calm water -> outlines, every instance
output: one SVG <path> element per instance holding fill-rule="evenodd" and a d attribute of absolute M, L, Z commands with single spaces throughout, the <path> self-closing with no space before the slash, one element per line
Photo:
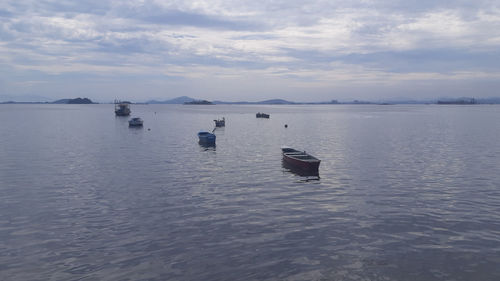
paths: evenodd
<path fill-rule="evenodd" d="M 0 137 L 0 280 L 500 280 L 500 114 L 500 106 L 445 106 L 429 105 L 407 106 L 204 106 L 132 105 L 132 115 L 142 117 L 146 123 L 143 129 L 128 129 L 127 118 L 114 117 L 113 105 L 0 105 L 1 132 Z M 319 179 L 297 175 L 282 166 L 280 148 L 284 144 L 308 151 L 322 160 Z M 216 148 L 200 147 L 195 134 L 201 129 L 212 130 L 215 118 L 226 117 L 226 128 L 217 131 Z M 258 111 L 272 114 L 269 120 L 254 118 Z"/>

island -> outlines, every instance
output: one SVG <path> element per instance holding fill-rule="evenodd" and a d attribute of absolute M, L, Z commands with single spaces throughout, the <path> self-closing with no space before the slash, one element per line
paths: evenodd
<path fill-rule="evenodd" d="M 477 104 L 477 102 L 475 98 L 461 98 L 459 99 L 448 99 L 438 100 L 437 104 L 442 105 L 473 105 Z"/>
<path fill-rule="evenodd" d="M 86 98 L 82 98 L 78 97 L 79 98 L 71 99 L 61 99 L 54 102 L 52 103 L 59 104 L 95 104 L 90 99 Z"/>
<path fill-rule="evenodd" d="M 194 100 L 192 101 L 184 102 L 185 105 L 212 105 L 215 104 L 211 102 L 206 100 Z"/>

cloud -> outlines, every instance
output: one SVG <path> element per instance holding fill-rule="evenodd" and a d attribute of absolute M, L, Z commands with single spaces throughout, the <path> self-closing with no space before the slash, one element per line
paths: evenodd
<path fill-rule="evenodd" d="M 20 5 L 16 10 L 36 14 L 43 16 L 49 17 L 58 14 L 70 15 L 81 14 L 91 14 L 103 16 L 111 9 L 112 5 L 112 1 L 92 0 L 79 1 L 65 0 L 43 0 L 37 1 L 30 0 L 26 1 L 22 1 Z M 19 9 L 22 7 L 23 10 Z"/>
<path fill-rule="evenodd" d="M 159 13 L 158 12 L 136 16 L 136 18 L 150 23 L 165 25 L 182 26 L 191 26 L 210 29 L 245 30 L 256 30 L 260 28 L 258 24 L 242 20 L 222 19 L 205 15 L 174 10 L 170 10 Z"/>
<path fill-rule="evenodd" d="M 396 52 L 384 52 L 365 54 L 354 54 L 339 58 L 343 62 L 349 64 L 360 64 L 368 66 L 374 69 L 378 69 L 389 72 L 406 73 L 424 72 L 431 73 L 452 73 L 458 70 L 481 71 L 491 71 L 500 72 L 500 66 L 497 61 L 500 55 L 499 51 L 485 53 L 481 52 L 474 52 L 470 50 L 452 49 L 422 49 Z"/>
<path fill-rule="evenodd" d="M 134 76 L 144 84 L 165 85 L 158 80 L 192 84 L 178 89 L 195 91 L 193 85 L 216 83 L 231 85 L 236 81 L 249 81 L 247 85 L 256 85 L 265 79 L 268 91 L 259 86 L 259 91 L 284 96 L 288 92 L 298 94 L 293 87 L 319 89 L 337 88 L 342 83 L 360 91 L 363 84 L 382 85 L 408 83 L 408 88 L 417 77 L 434 81 L 433 76 L 443 80 L 479 81 L 492 79 L 499 72 L 500 6 L 492 1 L 335 1 L 318 0 L 314 1 L 283 0 L 271 1 L 176 1 L 113 1 L 109 0 L 89 1 L 10 1 L 0 4 L 0 63 L 9 67 L 0 69 L 5 84 L 15 75 L 15 81 L 42 81 L 50 76 L 50 86 L 60 82 L 59 89 L 72 86 L 66 81 L 70 76 L 75 86 L 80 76 L 81 81 L 112 79 L 118 86 L 120 77 L 130 80 Z M 206 92 L 208 99 L 228 90 L 219 85 L 213 87 L 218 92 Z M 342 86 L 342 91 L 347 95 L 355 91 Z M 18 84 L 9 86 L 10 91 L 15 92 Z M 23 92 L 34 84 L 26 83 Z"/>

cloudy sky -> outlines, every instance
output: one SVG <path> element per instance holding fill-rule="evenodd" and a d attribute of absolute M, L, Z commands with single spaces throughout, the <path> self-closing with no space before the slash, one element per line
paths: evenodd
<path fill-rule="evenodd" d="M 365 99 L 369 100 L 406 98 L 421 99 L 444 97 L 500 97 L 500 1 L 496 0 L 341 0 L 267 0 L 198 1 L 128 0 L 5 0 L 0 2 L 0 97 L 18 100 L 38 96 L 52 99 L 86 97 L 102 102 L 118 98 L 136 101 L 163 100 L 185 95 L 209 100 L 252 101 L 274 98 L 282 98 L 295 101 L 313 101 Z"/>

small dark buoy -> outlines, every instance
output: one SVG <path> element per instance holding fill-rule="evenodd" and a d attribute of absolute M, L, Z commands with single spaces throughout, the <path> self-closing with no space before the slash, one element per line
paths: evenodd
<path fill-rule="evenodd" d="M 283 126 L 286 128 L 288 128 L 288 125 L 286 124 Z"/>
<path fill-rule="evenodd" d="M 148 132 L 149 131 L 152 129 L 148 128 Z"/>

